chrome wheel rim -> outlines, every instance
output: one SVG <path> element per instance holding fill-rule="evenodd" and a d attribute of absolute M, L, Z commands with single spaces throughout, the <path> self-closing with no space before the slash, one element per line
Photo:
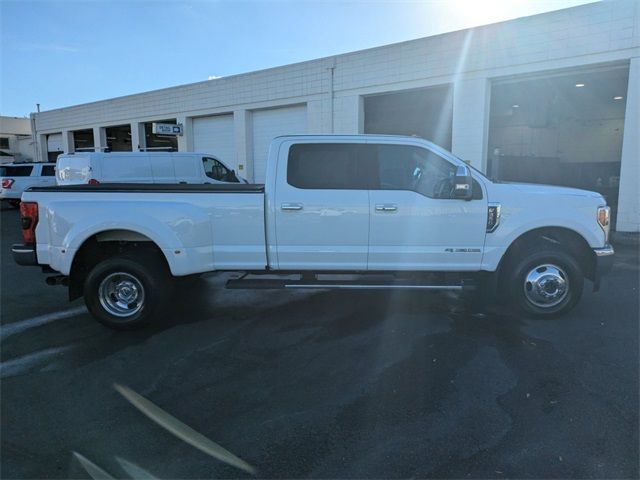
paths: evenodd
<path fill-rule="evenodd" d="M 122 318 L 131 317 L 140 311 L 144 307 L 145 294 L 143 285 L 137 278 L 130 274 L 123 272 L 116 272 L 110 274 L 101 281 L 98 291 L 98 294 L 101 305 L 111 315 Z"/>
<path fill-rule="evenodd" d="M 564 271 L 560 267 L 550 264 L 544 264 L 538 266 L 533 269 L 525 276 L 524 285 L 524 293 L 527 300 L 534 305 L 541 308 L 550 308 L 558 305 L 567 297 L 569 290 L 569 282 L 568 277 Z"/>

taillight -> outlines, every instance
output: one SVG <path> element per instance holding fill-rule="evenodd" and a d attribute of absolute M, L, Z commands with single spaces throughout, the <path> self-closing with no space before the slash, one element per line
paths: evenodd
<path fill-rule="evenodd" d="M 98 180 L 91 178 L 93 179 L 89 179 L 87 183 L 90 185 L 96 185 L 100 183 Z"/>
<path fill-rule="evenodd" d="M 15 182 L 15 180 L 10 178 L 3 178 L 1 184 L 2 188 L 7 189 L 11 189 L 12 186 Z"/>
<path fill-rule="evenodd" d="M 20 207 L 21 223 L 23 239 L 25 244 L 36 244 L 35 231 L 38 221 L 38 204 L 34 202 L 21 202 Z"/>

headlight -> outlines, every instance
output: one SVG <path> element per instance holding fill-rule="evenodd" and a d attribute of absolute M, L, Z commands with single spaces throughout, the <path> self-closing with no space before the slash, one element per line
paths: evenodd
<path fill-rule="evenodd" d="M 605 234 L 605 243 L 608 243 L 609 234 L 610 226 L 610 208 L 607 206 L 599 206 L 597 212 L 597 220 L 599 224 L 602 228 Z"/>

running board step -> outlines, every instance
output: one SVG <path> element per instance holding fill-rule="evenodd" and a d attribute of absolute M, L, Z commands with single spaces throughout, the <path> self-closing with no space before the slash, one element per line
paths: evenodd
<path fill-rule="evenodd" d="M 471 290 L 476 289 L 474 285 L 462 282 L 458 284 L 425 284 L 406 281 L 394 281 L 388 282 L 374 281 L 370 282 L 356 281 L 332 280 L 323 280 L 309 281 L 294 279 L 251 279 L 242 278 L 228 280 L 226 284 L 226 288 L 231 289 L 352 289 L 356 290 L 361 289 L 375 289 L 379 290 L 390 289 L 423 290 Z"/>

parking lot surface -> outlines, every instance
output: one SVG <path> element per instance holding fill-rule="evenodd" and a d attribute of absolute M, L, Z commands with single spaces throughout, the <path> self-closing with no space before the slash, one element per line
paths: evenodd
<path fill-rule="evenodd" d="M 595 295 L 587 283 L 582 301 L 570 314 L 555 320 L 526 320 L 499 310 L 468 310 L 456 295 L 426 293 L 231 291 L 221 289 L 225 279 L 210 275 L 177 296 L 169 318 L 138 332 L 113 332 L 91 319 L 80 300 L 68 304 L 64 287 L 47 287 L 38 268 L 17 267 L 11 259 L 10 244 L 20 240 L 17 211 L 2 207 L 1 283 L 1 477 L 6 478 L 88 478 L 71 452 L 79 452 L 116 477 L 126 477 L 116 457 L 132 462 L 159 478 L 239 478 L 247 474 L 210 457 L 174 437 L 134 409 L 113 387 L 114 383 L 124 384 L 257 468 L 257 477 L 390 478 L 413 477 L 460 478 L 638 478 L 639 266 L 637 247 L 618 245 L 614 269 Z"/>

